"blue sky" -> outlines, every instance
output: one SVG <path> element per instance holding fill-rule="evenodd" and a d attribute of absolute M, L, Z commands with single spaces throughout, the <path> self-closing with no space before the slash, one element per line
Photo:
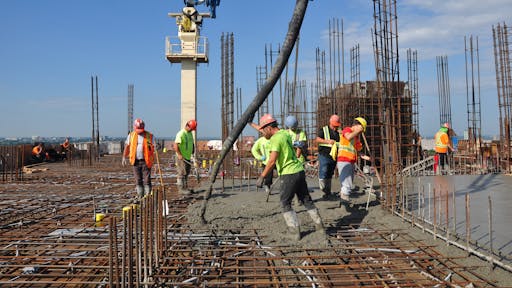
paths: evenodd
<path fill-rule="evenodd" d="M 45 136 L 89 136 L 91 129 L 90 76 L 97 75 L 99 79 L 100 110 L 99 115 L 101 135 L 122 136 L 126 133 L 128 84 L 134 84 L 134 115 L 146 121 L 148 129 L 158 137 L 173 137 L 180 128 L 180 64 L 169 64 L 164 55 L 165 36 L 177 36 L 176 19 L 168 17 L 166 13 L 182 11 L 182 0 L 154 0 L 150 1 L 120 0 L 46 0 L 3 0 L 0 12 L 0 91 L 2 118 L 0 122 L 0 137 Z M 397 2 L 399 43 L 401 62 L 401 79 L 407 79 L 406 48 L 418 50 L 420 131 L 424 137 L 432 137 L 438 128 L 439 116 L 435 56 L 448 55 L 450 78 L 453 127 L 460 134 L 467 127 L 464 56 L 464 36 L 479 36 L 483 135 L 498 134 L 498 111 L 492 36 L 492 25 L 505 22 L 511 26 L 512 4 L 509 0 L 479 1 L 402 0 Z M 208 37 L 210 44 L 210 63 L 198 67 L 198 137 L 219 137 L 221 132 L 220 121 L 220 37 L 223 32 L 235 33 L 235 87 L 242 89 L 244 109 L 256 94 L 256 67 L 263 65 L 265 44 L 276 46 L 283 41 L 295 1 L 289 0 L 234 1 L 222 0 L 215 19 L 205 19 L 201 35 Z M 343 19 L 345 28 L 345 80 L 349 79 L 349 49 L 359 43 L 361 51 L 361 80 L 375 80 L 370 31 L 373 25 L 373 0 L 315 0 L 310 2 L 301 33 L 299 73 L 302 80 L 315 80 L 315 48 L 328 51 L 328 19 Z M 200 5 L 199 10 L 206 13 L 207 8 Z"/>

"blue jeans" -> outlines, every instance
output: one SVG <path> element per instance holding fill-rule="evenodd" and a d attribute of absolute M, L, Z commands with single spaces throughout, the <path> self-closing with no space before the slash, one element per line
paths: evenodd
<path fill-rule="evenodd" d="M 334 161 L 330 155 L 325 155 L 320 153 L 318 154 L 319 166 L 319 179 L 331 179 L 334 173 L 334 171 L 336 167 L 336 161 Z"/>

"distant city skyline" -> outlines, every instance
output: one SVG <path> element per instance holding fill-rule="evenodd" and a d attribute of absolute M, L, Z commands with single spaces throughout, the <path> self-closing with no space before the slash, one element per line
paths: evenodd
<path fill-rule="evenodd" d="M 145 120 L 148 130 L 161 138 L 172 138 L 180 128 L 180 65 L 171 65 L 164 57 L 164 37 L 177 35 L 176 19 L 168 17 L 166 13 L 182 11 L 183 1 L 158 0 L 146 2 L 132 0 L 120 1 L 49 1 L 21 0 L 4 2 L 0 14 L 0 42 L 0 93 L 3 119 L 0 123 L 0 137 L 29 137 L 36 135 L 71 137 L 87 137 L 91 132 L 90 76 L 99 76 L 99 131 L 102 136 L 121 137 L 126 134 L 128 85 L 134 84 L 134 116 Z M 503 0 L 484 1 L 428 1 L 411 0 L 397 2 L 401 80 L 406 79 L 407 71 L 405 50 L 409 48 L 418 51 L 420 133 L 426 138 L 433 137 L 439 126 L 439 114 L 435 56 L 448 56 L 453 127 L 460 136 L 467 127 L 467 113 L 464 52 L 464 37 L 472 35 L 479 38 L 482 135 L 495 135 L 499 133 L 496 84 L 492 38 L 492 26 L 510 19 L 512 12 L 512 2 Z M 235 88 L 242 88 L 244 110 L 256 93 L 256 67 L 265 64 L 264 53 L 265 45 L 276 47 L 283 41 L 295 2 L 263 0 L 242 7 L 239 2 L 221 1 L 216 19 L 204 19 L 201 35 L 208 37 L 210 44 L 210 63 L 198 66 L 198 136 L 206 138 L 221 138 L 220 94 L 220 34 L 233 32 L 235 43 Z M 342 19 L 344 23 L 345 63 L 345 79 L 349 78 L 349 49 L 358 43 L 361 48 L 361 81 L 370 81 L 375 79 L 371 39 L 371 30 L 373 26 L 373 2 L 358 0 L 323 0 L 309 2 L 305 20 L 302 26 L 298 67 L 300 79 L 312 82 L 315 78 L 315 49 L 329 50 L 328 30 L 329 20 Z M 207 8 L 199 5 L 198 10 L 207 12 Z M 243 133 L 253 134 L 255 130 L 249 129 Z"/>

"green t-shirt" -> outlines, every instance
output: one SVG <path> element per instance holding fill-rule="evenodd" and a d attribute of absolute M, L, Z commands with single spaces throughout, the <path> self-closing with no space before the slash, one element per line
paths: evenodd
<path fill-rule="evenodd" d="M 252 148 L 251 147 L 251 152 L 254 158 L 260 161 L 265 165 L 266 165 L 269 158 L 269 153 L 270 155 L 269 148 L 270 140 L 269 140 L 264 137 L 260 137 L 254 144 Z M 265 160 L 261 160 L 263 155 L 264 157 L 265 155 Z"/>
<path fill-rule="evenodd" d="M 279 176 L 280 175 L 294 174 L 304 170 L 302 163 L 297 159 L 295 151 L 292 145 L 291 138 L 286 130 L 281 130 L 270 138 L 270 144 L 269 151 L 271 152 L 275 151 L 279 153 L 276 161 L 276 165 Z"/>
<path fill-rule="evenodd" d="M 182 155 L 185 160 L 190 160 L 192 154 L 194 150 L 194 141 L 192 132 L 188 132 L 184 129 L 182 129 L 176 134 L 175 143 L 177 143 L 180 151 Z"/>

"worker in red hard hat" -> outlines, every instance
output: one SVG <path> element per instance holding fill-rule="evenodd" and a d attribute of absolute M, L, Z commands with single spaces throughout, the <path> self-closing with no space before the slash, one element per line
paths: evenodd
<path fill-rule="evenodd" d="M 188 195 L 193 191 L 188 188 L 188 175 L 190 174 L 191 166 L 191 162 L 193 159 L 193 155 L 195 151 L 194 142 L 194 138 L 192 132 L 197 129 L 197 124 L 196 120 L 192 119 L 192 120 L 187 121 L 184 128 L 179 131 L 176 135 L 174 143 L 174 149 L 176 153 L 176 163 L 178 172 L 177 179 L 177 184 L 179 192 L 184 195 Z"/>
<path fill-rule="evenodd" d="M 304 168 L 302 164 L 298 159 L 290 137 L 287 131 L 279 129 L 276 121 L 270 114 L 266 114 L 261 117 L 259 124 L 259 130 L 263 133 L 264 137 L 270 141 L 269 151 L 270 151 L 268 162 L 256 183 L 257 187 L 263 187 L 264 180 L 268 173 L 272 173 L 272 170 L 276 165 L 278 174 L 281 180 L 280 202 L 283 210 L 283 215 L 290 234 L 293 240 L 297 241 L 301 238 L 298 218 L 296 213 L 292 208 L 292 200 L 296 194 L 300 203 L 301 201 L 315 224 L 315 229 L 325 236 L 325 231 L 322 220 L 316 207 L 313 202 L 309 193 L 306 181 Z"/>
<path fill-rule="evenodd" d="M 341 125 L 340 118 L 338 115 L 334 114 L 330 116 L 328 125 L 322 127 L 318 132 L 316 139 L 316 143 L 318 144 L 319 176 L 319 185 L 320 189 L 323 193 L 323 199 L 328 200 L 332 194 L 331 193 L 331 183 L 333 174 L 336 167 L 336 162 L 330 155 L 332 147 L 335 143 L 340 141 L 340 137 L 338 129 Z"/>
<path fill-rule="evenodd" d="M 129 133 L 125 141 L 125 145 L 123 153 L 122 164 L 125 167 L 127 158 L 128 157 L 130 165 L 132 165 L 136 184 L 137 196 L 139 201 L 144 195 L 150 194 L 152 188 L 151 179 L 151 169 L 154 162 L 154 154 L 155 152 L 153 134 L 145 130 L 145 124 L 143 120 L 139 118 L 134 120 L 133 127 L 133 131 Z"/>

